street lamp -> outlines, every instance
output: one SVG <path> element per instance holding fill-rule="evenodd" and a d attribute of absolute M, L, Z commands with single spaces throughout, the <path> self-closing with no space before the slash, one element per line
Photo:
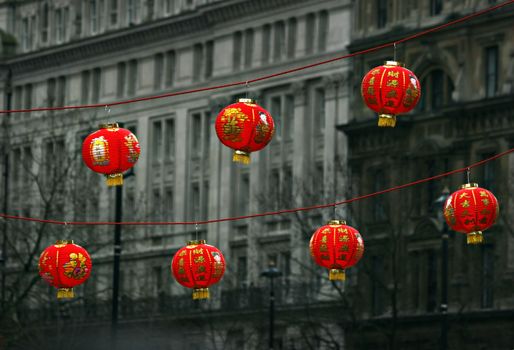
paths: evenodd
<path fill-rule="evenodd" d="M 261 273 L 261 277 L 269 278 L 270 285 L 270 289 L 269 302 L 270 300 L 269 309 L 269 350 L 273 350 L 274 346 L 273 347 L 274 331 L 274 281 L 273 283 L 274 278 L 281 276 L 282 274 L 275 265 L 275 263 L 273 260 L 269 260 L 268 268 Z"/>
<path fill-rule="evenodd" d="M 114 226 L 114 250 L 113 273 L 113 282 L 112 305 L 111 329 L 112 335 L 113 349 L 117 348 L 116 340 L 117 334 L 118 313 L 119 285 L 120 263 L 121 255 L 121 237 L 122 225 L 118 224 Z M 122 210 L 123 186 L 116 186 L 115 191 L 115 222 L 120 223 L 122 220 Z M 128 172 L 123 175 L 125 179 L 135 175 L 134 170 L 131 168 Z"/>
<path fill-rule="evenodd" d="M 448 328 L 448 250 L 448 239 L 449 241 L 448 227 L 443 216 L 444 204 L 450 193 L 449 189 L 445 186 L 439 197 L 434 202 L 434 206 L 436 213 L 438 222 L 441 227 L 441 273 L 442 277 L 440 310 L 441 316 L 441 329 L 440 350 L 447 350 L 448 340 L 447 332 Z"/>

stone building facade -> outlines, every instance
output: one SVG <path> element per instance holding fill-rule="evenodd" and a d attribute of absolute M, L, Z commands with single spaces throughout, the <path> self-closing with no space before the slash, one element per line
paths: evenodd
<path fill-rule="evenodd" d="M 117 121 L 133 131 L 140 141 L 142 153 L 133 175 L 124 179 L 123 221 L 194 221 L 247 214 L 327 201 L 342 193 L 343 183 L 336 181 L 344 171 L 345 138 L 334 126 L 346 122 L 348 105 L 347 81 L 349 61 L 338 62 L 244 86 L 123 105 L 109 106 L 115 101 L 125 100 L 246 80 L 344 54 L 350 39 L 351 1 L 341 0 L 306 1 L 278 0 L 252 1 L 164 0 L 67 0 L 59 1 L 0 1 L 0 26 L 2 30 L 2 109 L 18 109 L 98 103 L 106 108 L 7 114 L 2 118 L 2 170 L 7 187 L 2 187 L 2 198 L 7 198 L 5 210 L 11 214 L 71 221 L 113 221 L 115 191 L 106 187 L 100 175 L 89 172 L 80 159 L 81 140 L 102 122 Z M 118 344 L 124 348 L 215 348 L 254 349 L 267 343 L 268 280 L 259 276 L 272 260 L 283 273 L 275 283 L 277 294 L 276 345 L 283 348 L 342 344 L 342 333 L 334 314 L 333 321 L 319 323 L 318 316 L 334 313 L 326 301 L 338 297 L 311 262 L 308 253 L 308 236 L 331 212 L 274 217 L 198 226 L 123 226 Z M 112 281 L 112 227 L 57 227 L 8 221 L 3 223 L 2 280 L 4 305 L 16 305 L 7 309 L 3 332 L 4 345 L 23 348 L 52 346 L 56 344 L 102 348 L 112 346 L 109 330 Z M 247 94 L 272 113 L 277 125 L 275 137 L 265 150 L 253 155 L 249 167 L 231 163 L 231 151 L 219 143 L 214 131 L 214 120 L 220 108 Z M 93 253 L 94 272 L 73 301 L 58 304 L 53 291 L 39 281 L 18 299 L 33 276 L 37 276 L 35 252 L 61 237 L 72 238 Z M 212 301 L 199 305 L 190 301 L 190 292 L 179 286 L 170 275 L 169 265 L 174 252 L 194 237 L 204 238 L 224 251 L 228 269 L 222 282 L 211 289 Z M 59 331 L 50 336 L 47 331 L 57 324 Z M 313 309 L 307 318 L 304 309 Z"/>
<path fill-rule="evenodd" d="M 364 106 L 360 93 L 360 78 L 370 69 L 393 57 L 393 49 L 387 49 L 354 58 L 353 69 L 350 122 L 338 127 L 348 138 L 348 165 L 354 194 L 370 193 L 463 167 L 512 148 L 514 115 L 511 108 L 514 95 L 514 67 L 513 8 L 507 7 L 468 22 L 397 46 L 395 56 L 419 77 L 422 89 L 421 101 L 413 113 L 398 117 L 397 128 L 378 128 L 375 115 Z M 445 186 L 454 191 L 467 181 L 465 172 L 352 204 L 353 217 L 363 233 L 366 244 L 366 255 L 359 271 L 359 290 L 364 291 L 355 301 L 360 307 L 361 322 L 356 322 L 357 332 L 347 332 L 349 348 L 430 349 L 439 348 L 441 317 L 442 262 L 440 208 L 433 205 Z M 514 343 L 512 314 L 514 309 L 513 283 L 514 269 L 514 236 L 511 228 L 512 204 L 511 195 L 512 154 L 471 169 L 470 179 L 495 193 L 500 202 L 500 218 L 492 228 L 485 232 L 485 245 L 467 247 L 465 235 L 449 232 L 448 349 L 496 349 L 512 347 Z M 362 1 L 354 2 L 352 38 L 348 51 L 353 52 L 391 41 L 499 3 L 494 1 Z"/>

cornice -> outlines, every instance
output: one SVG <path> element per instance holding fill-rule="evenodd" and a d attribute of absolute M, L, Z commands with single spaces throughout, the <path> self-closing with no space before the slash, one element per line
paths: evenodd
<path fill-rule="evenodd" d="M 412 27 L 405 27 L 404 23 L 399 23 L 393 26 L 388 30 L 377 35 L 368 35 L 364 37 L 352 38 L 350 43 L 347 48 L 350 53 L 360 51 L 374 46 L 383 44 L 386 42 L 393 42 L 417 33 L 437 27 L 444 23 L 469 15 L 469 13 L 451 13 L 440 23 L 425 27 L 424 26 Z M 499 21 L 507 19 L 508 21 L 512 21 L 512 10 L 507 7 L 482 16 L 474 19 L 472 21 L 459 24 L 457 26 L 446 28 L 416 40 L 426 41 L 433 40 L 433 35 L 439 35 L 458 30 L 460 34 L 462 29 L 468 29 L 485 24 L 493 24 L 497 26 Z"/>
<path fill-rule="evenodd" d="M 190 12 L 176 16 L 155 21 L 130 28 L 121 29 L 93 37 L 89 37 L 62 45 L 52 47 L 6 59 L 4 63 L 12 69 L 14 75 L 21 72 L 25 73 L 61 65 L 66 62 L 72 62 L 82 60 L 86 58 L 103 55 L 145 45 L 150 42 L 156 42 L 163 41 L 204 30 L 208 30 L 219 23 L 223 23 L 261 11 L 271 11 L 272 9 L 307 1 L 308 0 L 264 0 L 260 1 L 248 0 L 232 0 L 232 1 L 216 3 L 200 8 L 194 12 Z"/>

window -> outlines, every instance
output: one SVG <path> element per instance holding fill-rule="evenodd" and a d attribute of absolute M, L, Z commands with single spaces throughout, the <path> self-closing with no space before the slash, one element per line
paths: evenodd
<path fill-rule="evenodd" d="M 247 257 L 245 256 L 239 256 L 237 259 L 237 271 L 236 273 L 238 285 L 242 287 L 246 287 L 247 279 L 248 279 L 247 268 Z"/>
<path fill-rule="evenodd" d="M 24 108 L 29 109 L 31 108 L 32 104 L 32 93 L 33 89 L 32 88 L 32 84 L 27 84 L 26 86 L 25 84 L 24 102 Z"/>
<path fill-rule="evenodd" d="M 262 43 L 262 60 L 263 64 L 265 64 L 269 62 L 270 57 L 270 53 L 271 45 L 270 47 L 271 35 L 271 25 L 267 24 L 263 26 Z"/>
<path fill-rule="evenodd" d="M 443 5 L 443 1 L 441 0 L 430 0 L 430 15 L 433 16 L 440 14 L 442 10 Z"/>
<path fill-rule="evenodd" d="M 48 41 L 49 23 L 49 10 L 48 5 L 46 2 L 43 6 L 41 22 L 41 38 L 42 42 L 46 42 Z"/>
<path fill-rule="evenodd" d="M 161 53 L 159 53 L 154 56 L 154 89 L 159 91 L 162 87 L 163 70 L 164 60 L 164 55 Z"/>
<path fill-rule="evenodd" d="M 285 24 L 283 21 L 279 21 L 275 23 L 274 28 L 274 39 L 273 60 L 276 61 L 280 61 L 285 55 Z"/>
<path fill-rule="evenodd" d="M 131 97 L 132 96 L 136 94 L 137 81 L 138 75 L 138 64 L 137 60 L 134 59 L 129 61 L 129 68 L 128 75 L 129 79 L 128 84 L 128 93 Z"/>
<path fill-rule="evenodd" d="M 210 41 L 207 41 L 205 45 L 206 49 L 206 54 L 205 71 L 205 75 L 206 79 L 212 78 L 214 59 L 214 43 L 211 39 Z"/>
<path fill-rule="evenodd" d="M 325 109 L 325 90 L 322 88 L 316 88 L 314 92 L 314 129 L 317 133 L 322 134 L 325 128 L 325 120 L 326 116 Z"/>
<path fill-rule="evenodd" d="M 481 308 L 492 308 L 494 299 L 493 297 L 494 291 L 494 250 L 492 245 L 483 244 L 485 245 L 481 245 L 482 257 L 481 289 Z"/>
<path fill-rule="evenodd" d="M 235 71 L 239 71 L 241 67 L 242 37 L 242 32 L 238 31 L 234 33 L 233 38 L 233 68 Z"/>
<path fill-rule="evenodd" d="M 427 262 L 426 266 L 427 272 L 427 288 L 426 292 L 427 297 L 426 304 L 426 312 L 432 312 L 436 311 L 437 303 L 437 294 L 438 290 L 437 281 L 437 259 L 436 255 L 434 251 L 428 251 L 427 256 Z"/>
<path fill-rule="evenodd" d="M 146 4 L 147 10 L 147 19 L 153 19 L 154 15 L 154 7 L 155 5 L 154 0 L 147 0 Z"/>
<path fill-rule="evenodd" d="M 195 44 L 193 50 L 193 82 L 197 82 L 200 81 L 202 71 L 203 61 L 203 45 L 201 44 Z"/>
<path fill-rule="evenodd" d="M 162 130 L 162 121 L 158 120 L 160 121 L 155 121 L 153 122 L 152 133 L 152 154 L 154 158 L 154 162 L 158 163 L 162 162 L 163 156 L 163 142 L 162 137 L 163 139 Z"/>
<path fill-rule="evenodd" d="M 116 25 L 118 21 L 118 0 L 109 0 L 110 4 L 109 8 L 109 12 L 110 24 L 112 25 Z"/>
<path fill-rule="evenodd" d="M 287 49 L 287 57 L 290 58 L 294 58 L 295 54 L 296 47 L 297 33 L 297 22 L 296 18 L 290 18 L 288 21 L 288 28 Z"/>
<path fill-rule="evenodd" d="M 21 30 L 21 46 L 24 51 L 26 51 L 30 49 L 29 44 L 29 37 L 30 33 L 29 22 L 29 18 L 24 18 L 22 19 Z"/>
<path fill-rule="evenodd" d="M 318 37 L 318 51 L 322 52 L 326 50 L 327 45 L 327 41 L 329 26 L 328 20 L 329 20 L 328 12 L 326 11 L 321 11 L 319 14 L 319 21 L 318 26 L 319 24 Z"/>
<path fill-rule="evenodd" d="M 272 199 L 272 208 L 277 210 L 280 206 L 280 173 L 278 169 L 272 169 L 270 173 L 269 182 L 269 189 L 268 193 L 270 194 L 270 199 Z"/>
<path fill-rule="evenodd" d="M 56 97 L 56 80 L 53 78 L 52 78 L 47 81 L 47 103 L 49 107 L 53 107 L 55 105 Z"/>
<path fill-rule="evenodd" d="M 55 15 L 56 13 L 56 38 L 58 43 L 63 43 L 66 39 L 66 32 L 68 20 L 68 15 L 69 11 L 67 7 L 65 8 L 61 8 L 56 10 Z"/>
<path fill-rule="evenodd" d="M 20 109 L 22 108 L 23 90 L 22 86 L 16 86 L 14 90 L 14 105 L 16 109 Z"/>
<path fill-rule="evenodd" d="M 81 74 L 82 85 L 81 102 L 86 105 L 89 101 L 90 81 L 90 72 L 88 69 L 87 71 L 83 71 Z"/>
<path fill-rule="evenodd" d="M 97 0 L 99 1 L 98 6 L 98 27 L 99 31 L 106 27 L 106 11 L 105 0 Z"/>
<path fill-rule="evenodd" d="M 191 185 L 190 206 L 190 213 L 189 218 L 194 221 L 199 220 L 201 219 L 200 214 L 201 216 L 200 209 L 200 189 L 199 184 L 196 182 Z"/>
<path fill-rule="evenodd" d="M 433 213 L 434 209 L 434 202 L 438 196 L 440 191 L 437 190 L 437 185 L 435 181 L 429 181 L 426 185 L 425 189 L 426 199 L 426 207 L 429 213 Z M 425 167 L 427 176 L 430 177 L 437 175 L 437 167 L 435 159 L 429 159 L 425 161 Z M 439 208 L 436 209 L 439 210 Z"/>
<path fill-rule="evenodd" d="M 200 211 L 201 218 L 205 219 L 206 218 L 208 217 L 208 213 L 209 195 L 209 182 L 210 181 L 207 180 L 203 181 L 202 198 Z"/>
<path fill-rule="evenodd" d="M 491 97 L 495 96 L 498 90 L 498 73 L 499 67 L 498 52 L 498 46 L 492 46 L 485 49 L 485 55 L 486 75 L 485 79 L 486 85 L 486 97 Z"/>
<path fill-rule="evenodd" d="M 62 76 L 59 76 L 57 82 L 57 101 L 56 101 L 58 106 L 64 106 L 65 104 L 66 90 L 66 77 Z"/>
<path fill-rule="evenodd" d="M 318 161 L 314 166 L 314 176 L 312 180 L 313 182 L 312 188 L 314 193 L 318 194 L 322 197 L 325 190 L 324 185 L 324 175 L 325 175 L 323 162 Z"/>
<path fill-rule="evenodd" d="M 384 264 L 383 257 L 375 255 L 371 259 L 371 274 L 370 278 L 371 284 L 371 301 L 372 315 L 377 316 L 383 314 L 383 286 L 382 286 L 384 275 Z"/>
<path fill-rule="evenodd" d="M 93 78 L 92 85 L 92 103 L 98 103 L 99 101 L 100 94 L 101 90 L 101 70 L 100 68 L 96 68 L 94 69 L 93 70 L 93 75 L 92 80 Z"/>
<path fill-rule="evenodd" d="M 139 0 L 127 0 L 126 3 L 126 16 L 127 24 L 129 25 L 136 24 L 137 20 L 139 3 Z"/>
<path fill-rule="evenodd" d="M 80 36 L 82 32 L 82 5 L 80 4 L 77 5 L 75 9 L 75 35 Z"/>
<path fill-rule="evenodd" d="M 254 33 L 253 29 L 247 29 L 246 31 L 245 29 L 244 40 L 244 61 L 245 68 L 250 68 L 252 65 L 253 56 L 254 44 Z"/>
<path fill-rule="evenodd" d="M 423 111 L 436 110 L 451 103 L 454 86 L 450 78 L 446 75 L 442 69 L 432 69 L 421 82 L 421 86 L 425 86 L 424 93 L 422 93 L 418 108 Z"/>
<path fill-rule="evenodd" d="M 285 106 L 283 114 L 283 121 L 284 127 L 282 133 L 284 140 L 288 141 L 292 139 L 292 135 L 294 135 L 294 95 L 288 94 L 285 97 Z"/>
<path fill-rule="evenodd" d="M 164 215 L 163 219 L 166 220 L 170 221 L 174 220 L 174 205 L 173 188 L 171 187 L 167 187 L 165 188 L 164 197 L 164 206 L 165 210 L 164 211 Z"/>
<path fill-rule="evenodd" d="M 283 203 L 285 207 L 291 207 L 293 204 L 293 181 L 294 183 L 292 167 L 290 165 L 286 165 L 284 169 L 284 182 L 282 198 L 283 198 Z"/>
<path fill-rule="evenodd" d="M 162 267 L 160 266 L 154 266 L 152 270 L 153 278 L 155 284 L 154 285 L 154 297 L 156 297 L 160 296 L 163 292 L 163 274 Z"/>
<path fill-rule="evenodd" d="M 173 85 L 175 74 L 175 52 L 173 51 L 168 51 L 166 54 L 166 66 L 165 79 L 165 83 L 167 87 L 171 87 Z"/>
<path fill-rule="evenodd" d="M 94 34 L 98 32 L 98 15 L 97 0 L 90 0 L 89 4 L 90 24 L 90 30 L 91 34 Z"/>
<path fill-rule="evenodd" d="M 173 14 L 174 12 L 174 6 L 175 8 L 174 0 L 163 0 L 165 3 L 165 13 L 168 14 Z"/>
<path fill-rule="evenodd" d="M 175 129 L 174 120 L 172 119 L 167 119 L 165 123 L 165 153 L 164 153 L 167 159 L 167 160 L 172 161 L 175 159 Z"/>
<path fill-rule="evenodd" d="M 387 20 L 388 4 L 388 0 L 377 0 L 377 27 L 379 28 L 383 28 L 386 26 Z"/>
<path fill-rule="evenodd" d="M 191 133 L 192 132 L 191 136 L 192 146 L 192 152 L 193 156 L 199 156 L 200 150 L 201 152 L 201 136 L 202 130 L 201 119 L 201 115 L 200 113 L 196 113 L 192 115 Z"/>
<path fill-rule="evenodd" d="M 125 95 L 126 75 L 126 63 L 122 62 L 119 62 L 117 66 L 117 97 L 121 97 Z"/>
<path fill-rule="evenodd" d="M 282 100 L 281 96 L 275 96 L 271 98 L 271 100 L 270 113 L 273 117 L 275 124 L 275 140 L 279 142 L 282 138 L 282 131 L 283 127 L 282 122 Z"/>
<path fill-rule="evenodd" d="M 386 203 L 383 196 L 374 196 L 371 203 L 372 205 L 371 210 L 372 208 L 371 218 L 376 222 L 381 222 L 387 219 Z M 386 189 L 386 184 L 385 171 L 381 168 L 372 171 L 371 183 L 373 192 L 377 192 Z"/>
<path fill-rule="evenodd" d="M 497 178 L 496 173 L 496 162 L 487 162 L 481 166 L 482 174 L 482 180 L 480 183 L 481 187 L 486 188 L 492 192 L 496 192 L 496 184 L 499 179 Z M 482 160 L 487 159 L 495 155 L 495 152 L 488 152 L 481 155 Z"/>
<path fill-rule="evenodd" d="M 237 203 L 237 208 L 236 212 L 238 216 L 247 215 L 249 211 L 250 186 L 249 174 L 244 173 L 239 175 L 238 188 L 236 199 Z"/>
<path fill-rule="evenodd" d="M 151 217 L 155 220 L 161 220 L 162 218 L 162 210 L 161 205 L 162 207 L 161 195 L 160 188 L 158 187 L 152 189 L 151 200 Z"/>
<path fill-rule="evenodd" d="M 307 15 L 306 20 L 306 41 L 305 46 L 306 54 L 312 54 L 314 50 L 315 27 L 315 14 L 311 13 Z"/>
<path fill-rule="evenodd" d="M 211 116 L 210 111 L 209 113 L 208 111 L 204 113 L 203 128 L 203 136 L 202 134 L 203 142 L 203 154 L 205 159 L 208 159 L 209 155 L 210 145 L 210 137 L 213 130 L 210 124 Z"/>

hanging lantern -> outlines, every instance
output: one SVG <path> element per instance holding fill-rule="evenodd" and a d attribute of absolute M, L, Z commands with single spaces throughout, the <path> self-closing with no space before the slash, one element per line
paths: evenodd
<path fill-rule="evenodd" d="M 482 232 L 494 224 L 499 214 L 499 205 L 495 196 L 489 191 L 479 187 L 475 182 L 462 185 L 461 189 L 451 194 L 446 201 L 444 208 L 444 217 L 449 226 L 455 231 L 467 234 L 467 244 L 479 244 L 483 243 L 483 237 Z"/>
<path fill-rule="evenodd" d="M 362 237 L 356 229 L 347 225 L 345 221 L 333 220 L 326 225 L 319 228 L 312 236 L 310 242 L 310 252 L 316 264 L 329 269 L 329 280 L 345 280 L 345 269 L 354 265 L 361 259 L 364 251 L 364 243 Z"/>
<path fill-rule="evenodd" d="M 135 135 L 127 129 L 120 128 L 117 123 L 100 124 L 99 129 L 85 138 L 82 148 L 82 154 L 85 164 L 94 171 L 106 175 L 107 186 L 117 186 L 123 184 L 123 173 L 133 167 L 139 158 L 140 152 L 140 148 L 139 143 Z"/>
<path fill-rule="evenodd" d="M 232 161 L 247 164 L 250 164 L 250 153 L 260 150 L 266 146 L 272 139 L 274 132 L 274 122 L 269 112 L 257 104 L 251 99 L 242 98 L 237 102 L 226 107 L 218 114 L 215 125 L 217 136 L 224 145 L 235 150 Z"/>
<path fill-rule="evenodd" d="M 403 67 L 403 64 L 395 61 L 386 61 L 383 66 L 376 67 L 369 71 L 365 76 L 361 85 L 361 94 L 367 106 L 379 115 L 378 127 L 394 127 L 396 124 L 396 115 L 406 113 L 413 109 L 419 101 L 421 93 L 420 83 L 414 73 Z"/>
<path fill-rule="evenodd" d="M 57 298 L 74 298 L 73 287 L 84 283 L 90 276 L 92 265 L 91 258 L 85 249 L 80 246 L 72 243 L 74 241 L 62 240 L 58 240 L 55 244 L 48 247 L 43 251 L 40 257 L 38 266 L 40 276 L 49 284 L 54 287 L 58 288 L 57 294 Z"/>
<path fill-rule="evenodd" d="M 182 286 L 193 289 L 193 299 L 209 299 L 209 291 L 208 287 L 218 282 L 223 276 L 225 269 L 225 260 L 221 252 L 216 247 L 206 244 L 205 240 L 189 241 L 186 247 L 181 248 L 173 257 L 171 265 L 171 269 L 174 277 Z"/>

